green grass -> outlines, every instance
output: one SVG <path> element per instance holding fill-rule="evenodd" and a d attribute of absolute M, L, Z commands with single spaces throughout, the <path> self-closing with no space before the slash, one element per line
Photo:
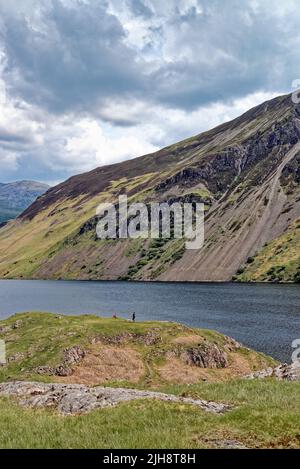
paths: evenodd
<path fill-rule="evenodd" d="M 56 366 L 62 361 L 64 349 L 76 345 L 84 347 L 90 347 L 91 339 L 97 337 L 113 337 L 123 333 L 144 334 L 156 327 L 163 338 L 162 348 L 165 340 L 167 342 L 169 338 L 178 335 L 185 327 L 177 324 L 158 322 L 133 323 L 124 319 L 100 318 L 94 315 L 66 316 L 38 312 L 34 313 L 23 313 L 15 315 L 4 321 L 0 321 L 0 327 L 11 326 L 18 320 L 22 321 L 22 326 L 17 329 L 12 329 L 5 333 L 0 334 L 0 338 L 6 340 L 7 356 L 11 357 L 18 353 L 25 354 L 23 359 L 10 362 L 6 367 L 0 367 L 0 382 L 9 379 L 41 379 L 49 381 L 45 376 L 37 376 L 34 370 L 39 366 Z M 142 345 L 137 346 L 140 352 L 145 351 Z"/>
<path fill-rule="evenodd" d="M 223 415 L 214 415 L 194 408 L 193 406 L 146 400 L 120 404 L 116 407 L 97 410 L 85 415 L 68 417 L 61 416 L 52 411 L 23 409 L 5 398 L 0 399 L 0 448 L 188 448 L 212 447 L 214 440 L 235 440 L 249 447 L 266 448 L 274 447 L 281 448 L 300 448 L 300 383 L 291 383 L 267 381 L 233 381 L 223 384 L 205 384 L 190 386 L 179 386 L 168 388 L 171 392 L 231 403 L 237 408 Z"/>

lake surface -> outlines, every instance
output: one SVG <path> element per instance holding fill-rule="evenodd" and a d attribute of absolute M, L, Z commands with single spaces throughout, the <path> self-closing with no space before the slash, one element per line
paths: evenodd
<path fill-rule="evenodd" d="M 214 329 L 231 336 L 248 346 L 268 354 L 280 360 L 290 362 L 293 349 L 291 345 L 294 339 L 300 338 L 300 285 L 282 285 L 211 283 L 153 283 L 117 282 L 50 281 L 0 280 L 0 319 L 4 319 L 14 313 L 26 311 L 45 311 L 71 314 L 94 313 L 101 316 L 111 316 L 116 313 L 118 317 L 129 318 L 134 310 L 138 320 L 164 320 L 181 322 L 190 326 Z"/>

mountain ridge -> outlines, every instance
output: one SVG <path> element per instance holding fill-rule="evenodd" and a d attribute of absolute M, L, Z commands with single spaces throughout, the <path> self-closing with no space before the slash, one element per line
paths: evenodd
<path fill-rule="evenodd" d="M 117 167 L 126 174 L 126 169 L 133 167 L 133 172 L 135 169 L 135 163 L 141 162 L 142 164 L 137 169 L 140 175 L 146 165 L 151 167 L 154 158 L 156 165 L 158 162 L 158 158 L 165 156 L 166 153 L 175 151 L 177 146 L 183 145 L 185 152 L 196 147 L 209 143 L 213 139 L 214 135 L 225 131 L 229 131 L 231 127 L 253 118 L 263 108 L 267 111 L 269 105 L 278 104 L 278 100 L 287 101 L 291 101 L 291 95 L 283 95 L 258 105 L 230 121 L 221 124 L 209 130 L 167 146 L 155 152 L 133 158 L 133 159 L 123 161 L 119 163 L 115 163 L 98 167 L 88 172 L 72 176 L 65 181 L 53 187 L 48 195 L 52 202 L 57 200 L 56 196 L 60 193 L 61 189 L 67 185 L 70 185 L 70 191 L 65 195 L 70 196 L 74 196 L 74 188 L 75 184 L 87 194 L 92 193 L 91 188 L 94 188 L 94 183 L 96 183 L 95 191 L 99 194 L 99 190 L 103 189 L 103 185 L 99 185 L 107 180 L 99 181 L 99 175 L 107 174 L 111 177 L 111 171 Z M 30 210 L 26 210 L 24 214 L 24 218 L 33 216 L 39 210 L 34 207 L 30 207 Z M 86 185 L 81 183 L 86 181 Z M 200 142 L 196 139 L 200 138 Z M 95 181 L 93 177 L 95 175 Z"/>
<path fill-rule="evenodd" d="M 7 222 L 9 219 L 14 218 L 24 211 L 27 207 L 33 203 L 35 199 L 41 195 L 51 187 L 46 184 L 35 181 L 25 180 L 16 181 L 7 183 L 0 183 L 0 222 Z"/>

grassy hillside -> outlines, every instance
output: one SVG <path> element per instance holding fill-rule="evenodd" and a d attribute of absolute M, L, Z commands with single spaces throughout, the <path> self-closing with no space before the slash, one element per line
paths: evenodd
<path fill-rule="evenodd" d="M 0 397 L 0 420 L 6 424 L 0 427 L 0 448 L 207 448 L 216 447 L 299 448 L 300 394 L 300 383 L 277 382 L 270 379 L 250 381 L 239 379 L 239 375 L 251 369 L 259 369 L 275 363 L 272 359 L 239 346 L 232 340 L 214 331 L 192 329 L 176 323 L 158 322 L 133 323 L 129 321 L 110 318 L 106 319 L 88 315 L 78 317 L 41 313 L 23 313 L 0 322 L 0 337 L 5 339 L 7 346 L 8 365 L 1 368 L 1 381 L 14 379 L 59 382 L 80 382 L 145 389 L 154 389 L 180 396 L 210 400 L 231 404 L 233 409 L 221 415 L 211 414 L 188 404 L 143 400 L 121 403 L 115 407 L 96 410 L 84 415 L 62 416 L 52 409 L 30 409 L 21 407 L 11 398 Z M 181 354 L 189 349 L 217 346 L 220 351 L 227 354 L 228 368 L 203 368 L 183 363 Z M 85 351 L 85 357 L 72 365 L 72 373 L 67 376 L 49 375 L 49 370 L 64 362 L 64 350 L 75 347 Z"/>
<path fill-rule="evenodd" d="M 224 380 L 274 364 L 274 360 L 236 344 L 233 340 L 213 331 L 208 330 L 192 329 L 176 323 L 158 322 L 133 323 L 127 320 L 110 318 L 106 319 L 91 315 L 77 316 L 65 316 L 43 313 L 22 313 L 0 322 L 0 338 L 5 340 L 7 344 L 8 365 L 0 369 L 0 382 L 9 379 L 38 380 L 88 384 L 92 385 L 117 382 L 127 385 L 149 386 L 156 387 L 164 384 L 181 382 L 194 383 L 204 379 L 209 381 Z M 209 348 L 216 346 L 221 353 L 226 353 L 228 366 L 224 367 L 216 362 L 212 368 L 201 368 L 186 364 L 185 351 L 201 349 L 206 356 L 215 355 L 215 350 Z M 85 352 L 84 358 L 71 366 L 66 365 L 64 350 L 76 347 Z M 71 368 L 70 373 L 56 373 L 59 367 Z"/>

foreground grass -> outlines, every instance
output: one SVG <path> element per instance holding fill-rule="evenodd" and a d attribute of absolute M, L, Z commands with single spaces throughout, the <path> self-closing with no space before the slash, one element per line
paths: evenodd
<path fill-rule="evenodd" d="M 144 400 L 123 404 L 116 407 L 94 411 L 90 414 L 72 417 L 63 417 L 52 411 L 24 409 L 4 398 L 0 399 L 0 448 L 189 448 L 205 448 L 220 444 L 225 440 L 234 440 L 248 447 L 265 448 L 300 448 L 300 383 L 291 383 L 270 381 L 239 381 L 215 384 L 202 384 L 191 386 L 178 386 L 166 389 L 175 393 L 196 396 L 208 399 L 230 402 L 237 408 L 223 415 L 215 415 L 196 409 L 192 406 Z"/>

